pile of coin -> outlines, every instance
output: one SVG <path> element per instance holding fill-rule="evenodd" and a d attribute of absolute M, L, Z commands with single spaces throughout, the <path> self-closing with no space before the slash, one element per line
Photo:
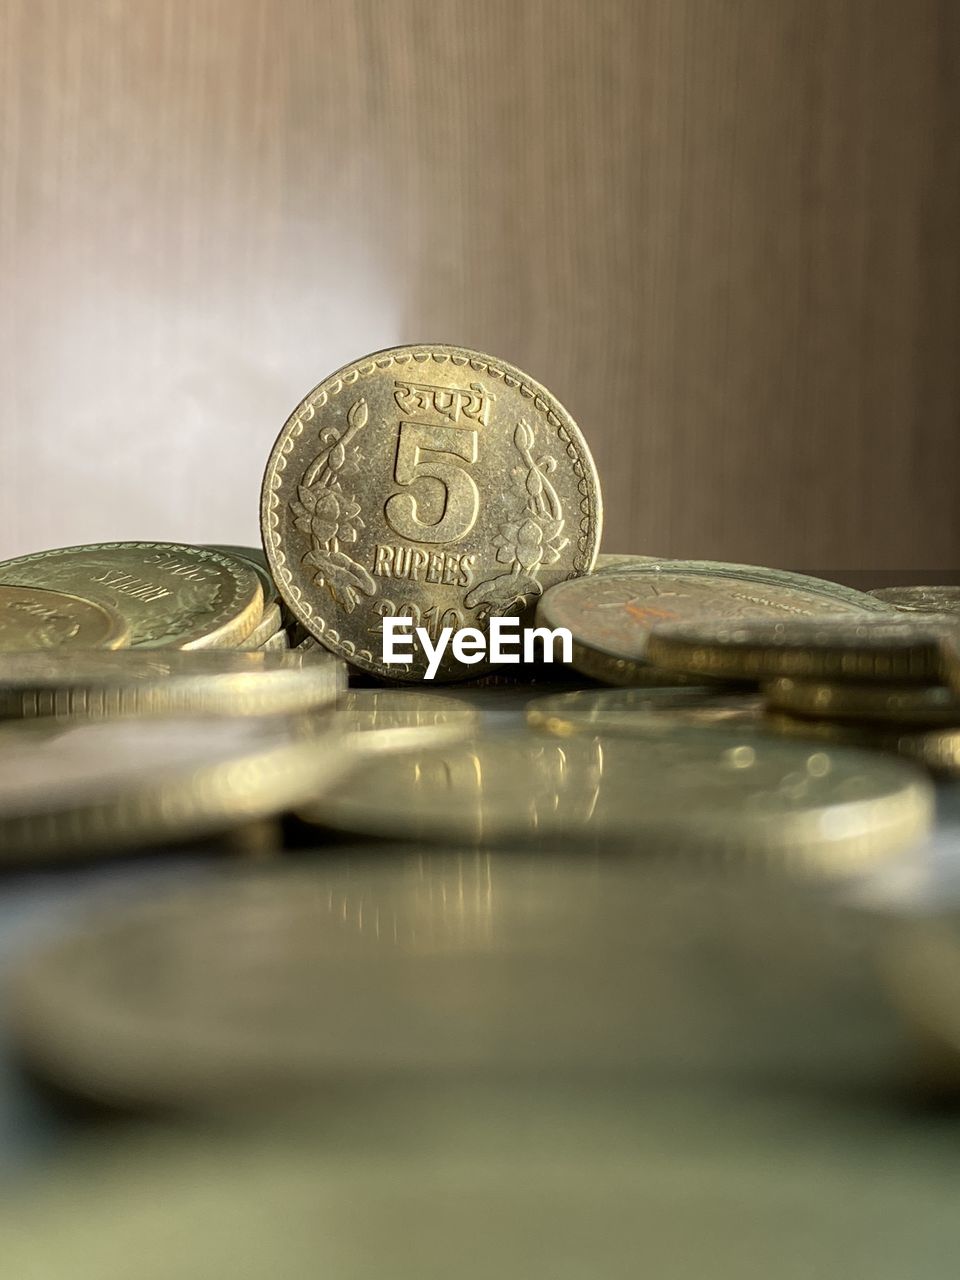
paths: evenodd
<path fill-rule="evenodd" d="M 602 553 L 600 484 L 586 442 L 567 411 L 546 389 L 512 365 L 464 348 L 437 346 L 376 352 L 327 377 L 295 410 L 272 447 L 262 486 L 263 549 L 124 541 L 44 551 L 0 563 L 0 859 L 9 864 L 164 847 L 266 820 L 284 820 L 277 846 L 351 849 L 359 836 L 401 860 L 457 857 L 426 897 L 405 881 L 399 898 L 384 869 L 369 892 L 342 896 L 328 876 L 226 889 L 100 927 L 95 948 L 68 939 L 18 982 L 17 1021 L 23 1044 L 41 1068 L 77 1090 L 116 1100 L 169 1101 L 180 1087 L 207 1098 L 230 1067 L 273 1086 L 335 1070 L 368 1070 L 385 1060 L 370 1017 L 349 1023 L 323 964 L 355 965 L 360 1002 L 379 990 L 378 1025 L 402 1015 L 421 1029 L 395 1038 L 393 1066 L 408 1071 L 429 1061 L 491 1066 L 484 1030 L 496 1025 L 511 1044 L 547 998 L 541 969 L 520 1014 L 495 1013 L 530 972 L 518 941 L 506 982 L 487 991 L 473 959 L 443 1005 L 443 965 L 429 969 L 441 1004 L 431 1005 L 411 960 L 409 985 L 388 998 L 398 946 L 484 950 L 508 920 L 520 936 L 537 914 L 518 909 L 559 882 L 564 914 L 585 892 L 583 877 L 551 871 L 553 862 L 669 866 L 677 884 L 711 869 L 774 872 L 785 885 L 842 881 L 918 848 L 932 829 L 934 785 L 917 761 L 943 773 L 960 769 L 960 593 L 924 587 L 890 597 L 775 568 Z M 427 658 L 415 649 L 407 666 L 390 665 L 380 645 L 384 618 L 407 618 L 431 637 L 470 627 L 482 638 L 496 615 L 572 633 L 570 668 L 529 665 L 499 672 L 445 650 L 435 676 L 445 692 L 424 689 Z M 235 1012 L 241 1025 L 210 1044 L 198 1014 L 119 1010 L 129 993 L 111 988 L 132 938 L 149 951 L 150 991 Z M 265 924 L 294 943 L 282 964 L 252 951 L 251 1005 L 232 1005 L 210 921 L 232 937 Z M 618 878 L 590 923 L 590 946 L 563 950 L 561 969 L 572 976 L 605 935 L 647 892 L 635 871 Z M 545 1020 L 535 1062 L 574 1052 L 583 1028 Z M 624 1006 L 593 1041 L 596 1057 L 623 1066 Z M 329 938 L 355 910 L 364 945 L 339 953 Z M 262 1043 L 263 1003 L 278 1006 L 276 1045 Z M 490 852 L 498 849 L 498 887 L 515 908 L 493 903 Z M 508 869 L 516 850 L 542 859 L 519 878 Z M 558 957 L 560 927 L 547 932 L 540 961 Z M 465 1016 L 456 1037 L 438 1011 L 456 1006 Z M 577 1016 L 602 1007 L 598 977 Z M 183 1072 L 150 1073 L 165 1056 Z"/>

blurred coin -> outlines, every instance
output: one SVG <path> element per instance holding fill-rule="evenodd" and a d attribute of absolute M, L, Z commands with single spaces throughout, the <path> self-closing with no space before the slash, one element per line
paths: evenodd
<path fill-rule="evenodd" d="M 298 1093 L 382 1089 L 405 1079 L 440 1081 L 449 1073 L 609 1071 L 629 1067 L 655 1079 L 870 1081 L 892 1076 L 895 1023 L 872 996 L 873 923 L 783 884 L 648 863 L 443 852 L 399 848 L 390 860 L 379 856 L 226 875 L 93 916 L 21 959 L 8 991 L 9 1021 L 20 1053 L 41 1074 L 75 1093 L 113 1103 L 182 1105 L 216 1112 L 241 1105 L 288 1106 Z"/>
<path fill-rule="evenodd" d="M 115 649 L 127 643 L 130 628 L 119 614 L 103 605 L 68 594 L 38 588 L 0 585 L 0 653 L 28 650 Z"/>
<path fill-rule="evenodd" d="M 597 556 L 593 571 L 594 573 L 607 572 L 613 570 L 626 570 L 638 565 L 653 563 L 667 564 L 669 562 L 657 557 L 646 555 L 601 553 Z"/>
<path fill-rule="evenodd" d="M 878 723 L 856 722 L 816 718 L 773 710 L 763 715 L 764 728 L 783 736 L 817 742 L 895 753 L 916 762 L 937 773 L 948 775 L 960 774 L 960 730 L 910 730 Z"/>
<path fill-rule="evenodd" d="M 283 720 L 230 719 L 170 719 L 120 720 L 66 724 L 41 722 L 0 728 L 0 861 L 6 864 L 107 853 L 205 834 L 279 812 L 299 804 L 331 784 L 350 762 L 335 732 L 322 739 L 317 730 L 306 740 L 296 740 Z"/>
<path fill-rule="evenodd" d="M 286 631 L 281 628 L 262 642 L 259 646 L 260 650 L 265 651 L 285 651 L 290 649 L 289 637 Z M 321 648 L 320 652 L 324 652 Z"/>
<path fill-rule="evenodd" d="M 902 763 L 858 752 L 819 750 L 756 735 L 687 729 L 647 738 L 579 736 L 558 741 L 537 735 L 492 735 L 459 745 L 376 758 L 316 804 L 297 811 L 306 821 L 363 834 L 464 843 L 532 842 L 553 848 L 564 843 L 594 847 L 615 843 L 648 853 L 696 853 L 771 861 L 797 871 L 843 874 L 921 838 L 930 827 L 933 789 L 919 772 Z"/>
<path fill-rule="evenodd" d="M 428 657 L 415 645 L 411 665 L 385 664 L 381 651 L 382 621 L 387 616 L 408 616 L 436 635 L 442 627 L 486 629 L 490 617 L 523 614 L 545 587 L 593 566 L 601 531 L 601 497 L 595 465 L 576 423 L 549 391 L 518 369 L 489 355 L 444 343 L 392 348 L 361 358 L 324 379 L 293 412 L 276 441 L 267 464 L 261 499 L 262 534 L 271 570 L 287 606 L 308 631 L 354 666 L 388 680 L 421 681 Z M 462 664 L 448 647 L 435 677 L 444 682 L 482 673 L 486 666 Z"/>
<path fill-rule="evenodd" d="M 240 649 L 250 650 L 259 648 L 282 629 L 282 619 L 280 606 L 273 600 L 265 606 L 263 616 L 258 624 L 238 646 Z"/>
<path fill-rule="evenodd" d="M 69 655 L 9 654 L 0 661 L 0 716 L 27 718 L 51 716 L 83 716 L 101 718 L 123 715 L 219 714 L 232 715 L 293 714 L 331 704 L 346 685 L 345 665 L 327 653 L 301 654 L 226 651 L 196 652 L 122 650 L 110 655 L 90 652 Z"/>
<path fill-rule="evenodd" d="M 333 715 L 334 726 L 346 734 L 361 736 L 360 749 L 392 750 L 425 744 L 463 739 L 477 730 L 481 717 L 475 706 L 459 698 L 411 690 L 350 689 L 341 698 Z"/>
<path fill-rule="evenodd" d="M 960 615 L 960 586 L 952 585 L 934 586 L 914 586 L 873 589 L 869 594 L 901 611 L 947 615 L 955 614 Z"/>
<path fill-rule="evenodd" d="M 912 726 L 943 726 L 960 725 L 960 697 L 942 685 L 907 684 L 900 685 L 865 682 L 832 682 L 782 677 L 764 685 L 764 694 L 770 707 L 795 715 Z"/>
<path fill-rule="evenodd" d="M 0 563 L 0 582 L 60 590 L 93 600 L 117 612 L 130 625 L 130 644 L 135 647 L 190 649 L 233 646 L 244 639 L 257 624 L 263 612 L 263 595 L 258 575 L 251 565 L 203 547 L 154 542 L 119 542 L 48 550 Z"/>
<path fill-rule="evenodd" d="M 668 730 L 680 726 L 732 728 L 737 732 L 757 726 L 763 709 L 763 700 L 757 695 L 734 693 L 711 686 L 685 688 L 580 690 L 536 699 L 526 704 L 526 720 L 531 727 L 564 737 L 577 733 L 606 734 L 629 734 Z"/>
<path fill-rule="evenodd" d="M 960 1092 L 960 922 L 956 913 L 942 912 L 899 920 L 889 932 L 882 952 L 881 971 L 893 999 L 915 1036 L 921 1065 L 931 1085 Z"/>
<path fill-rule="evenodd" d="M 830 582 L 771 569 L 709 562 L 673 561 L 635 565 L 630 571 L 598 574 L 557 584 L 544 594 L 537 606 L 537 624 L 570 629 L 574 642 L 574 666 L 584 673 L 613 684 L 684 684 L 690 677 L 664 667 L 666 674 L 650 667 L 646 650 L 648 637 L 657 624 L 678 620 L 804 617 L 838 613 L 862 614 L 866 610 L 890 616 L 892 609 L 869 596 Z"/>
<path fill-rule="evenodd" d="M 942 636 L 940 646 L 940 675 L 956 693 L 960 694 L 960 636 L 955 634 Z"/>
<path fill-rule="evenodd" d="M 393 1087 L 365 1106 L 343 1106 L 340 1092 L 307 1120 L 276 1125 L 133 1128 L 70 1144 L 67 1153 L 5 1191 L 0 1217 L 7 1271 L 27 1280 L 294 1280 L 316 1275 L 329 1280 L 477 1280 L 522 1276 L 524 1280 L 632 1280 L 643 1274 L 662 1280 L 799 1280 L 836 1275 L 886 1280 L 945 1280 L 956 1245 L 957 1122 L 949 1113 L 932 1117 L 872 1095 L 733 1090 L 645 1089 L 622 1079 L 557 1084 L 548 1069 L 537 1088 L 469 1080 L 456 1089 L 416 1095 Z"/>
<path fill-rule="evenodd" d="M 916 620 L 890 616 L 873 618 L 832 617 L 784 620 L 758 619 L 730 622 L 719 619 L 666 624 L 655 628 L 647 647 L 648 659 L 667 668 L 724 678 L 744 680 L 788 677 L 930 683 L 938 680 L 941 665 L 940 639 L 944 632 L 940 619 Z"/>

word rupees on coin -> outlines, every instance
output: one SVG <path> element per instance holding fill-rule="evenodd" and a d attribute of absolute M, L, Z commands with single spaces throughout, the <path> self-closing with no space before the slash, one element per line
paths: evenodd
<path fill-rule="evenodd" d="M 435 640 L 446 629 L 487 628 L 490 616 L 523 616 L 549 586 L 592 569 L 601 533 L 601 498 L 595 467 L 578 427 L 562 405 L 538 383 L 503 361 L 462 348 L 439 346 L 392 348 L 348 365 L 315 388 L 287 421 L 269 457 L 262 492 L 261 515 L 264 544 L 276 583 L 290 611 L 319 641 L 361 669 L 396 679 L 422 680 L 428 663 L 422 652 L 402 668 L 383 664 L 381 639 L 384 617 L 408 617 Z M 441 681 L 479 674 L 487 665 L 464 667 L 450 650 L 435 675 Z"/>

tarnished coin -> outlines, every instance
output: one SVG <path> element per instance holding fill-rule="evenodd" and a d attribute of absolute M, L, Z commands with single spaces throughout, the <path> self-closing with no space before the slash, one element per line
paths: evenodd
<path fill-rule="evenodd" d="M 558 741 L 539 735 L 493 735 L 453 746 L 375 758 L 315 804 L 297 812 L 308 821 L 363 834 L 425 840 L 488 844 L 521 841 L 547 845 L 625 846 L 651 853 L 697 853 L 770 861 L 799 872 L 843 875 L 921 838 L 930 827 L 933 789 L 920 772 L 900 762 L 861 752 L 812 748 L 750 733 L 677 729 L 672 734 L 607 738 L 582 735 Z"/>
<path fill-rule="evenodd" d="M 276 1109 L 337 1088 L 325 1128 L 353 1093 L 368 1121 L 398 1084 L 455 1085 L 471 1071 L 474 1090 L 492 1072 L 532 1073 L 537 1091 L 564 1071 L 631 1069 L 632 1081 L 675 1079 L 678 1070 L 705 1083 L 781 1079 L 862 1083 L 892 1077 L 897 1021 L 880 1007 L 869 962 L 872 931 L 863 917 L 818 903 L 793 884 L 653 862 L 444 852 L 400 847 L 388 859 L 364 849 L 350 857 L 254 873 L 233 871 L 88 918 L 22 959 L 10 985 L 8 1021 L 22 1057 L 63 1089 L 120 1104 L 171 1104 L 214 1112 L 259 1105 Z"/>
<path fill-rule="evenodd" d="M 600 488 L 589 451 L 572 417 L 546 389 L 504 361 L 456 346 L 432 345 L 385 350 L 346 366 L 314 389 L 289 418 L 269 458 L 262 491 L 262 532 L 272 573 L 291 612 L 319 640 L 360 668 L 391 679 L 421 680 L 428 662 L 418 644 L 411 665 L 386 664 L 382 658 L 382 619 L 386 616 L 409 617 L 435 639 L 442 628 L 487 627 L 488 617 L 523 614 L 547 586 L 592 568 L 601 532 Z M 448 650 L 436 678 L 446 681 L 480 673 L 483 665 L 461 665 Z"/>
<path fill-rule="evenodd" d="M 569 628 L 574 640 L 574 666 L 584 673 L 608 683 L 629 685 L 684 683 L 690 679 L 678 669 L 652 670 L 646 652 L 648 636 L 657 624 L 679 620 L 807 617 L 836 613 L 862 614 L 866 610 L 890 616 L 892 609 L 869 596 L 831 582 L 767 568 L 697 561 L 652 561 L 625 571 L 602 573 L 552 587 L 538 603 L 537 620 L 540 625 Z"/>
<path fill-rule="evenodd" d="M 533 728 L 564 737 L 577 733 L 630 735 L 671 730 L 679 726 L 742 730 L 759 727 L 764 701 L 757 695 L 736 693 L 713 686 L 691 687 L 644 689 L 637 688 L 581 690 L 538 698 L 528 703 L 525 712 L 527 723 Z"/>
<path fill-rule="evenodd" d="M 930 683 L 938 679 L 941 665 L 940 641 L 944 631 L 939 619 L 914 620 L 903 617 L 833 617 L 814 619 L 750 619 L 728 623 L 722 620 L 678 622 L 657 626 L 649 639 L 646 652 L 651 662 L 688 673 L 739 680 L 769 679 L 782 676 L 812 678 Z"/>
<path fill-rule="evenodd" d="M 901 611 L 945 615 L 960 614 L 960 586 L 953 585 L 933 586 L 913 586 L 875 589 L 868 594 Z"/>
<path fill-rule="evenodd" d="M 234 715 L 294 714 L 332 704 L 346 685 L 345 664 L 328 653 L 206 652 L 151 652 L 123 650 L 108 655 L 94 652 L 71 655 L 9 654 L 0 665 L 0 717 L 92 717 L 219 714 Z"/>
<path fill-rule="evenodd" d="M 886 684 L 863 681 L 832 682 L 781 677 L 765 685 L 764 694 L 770 707 L 795 715 L 912 726 L 960 726 L 960 698 L 946 686 L 917 684 Z"/>
<path fill-rule="evenodd" d="M 322 737 L 318 729 L 302 740 L 281 718 L 239 720 L 233 717 L 212 719 L 123 719 L 95 722 L 40 722 L 0 727 L 0 862 L 8 864 L 100 854 L 206 834 L 293 808 L 332 785 L 352 761 L 336 732 Z"/>
<path fill-rule="evenodd" d="M 265 606 L 262 619 L 244 640 L 239 643 L 238 648 L 246 650 L 259 648 L 282 628 L 282 618 L 279 604 L 275 601 L 271 601 Z"/>
<path fill-rule="evenodd" d="M 115 649 L 128 642 L 129 627 L 119 614 L 105 606 L 76 596 L 40 588 L 0 585 L 0 653 L 28 650 Z"/>
<path fill-rule="evenodd" d="M 770 710 L 763 716 L 763 726 L 769 731 L 786 737 L 842 746 L 894 753 L 925 767 L 935 773 L 951 776 L 960 775 L 960 729 L 914 730 L 876 723 L 854 722 L 790 714 L 779 710 Z"/>
<path fill-rule="evenodd" d="M 243 640 L 258 623 L 263 611 L 263 594 L 258 575 L 252 566 L 204 547 L 150 542 L 120 542 L 47 550 L 0 563 L 0 582 L 60 590 L 88 598 L 117 612 L 129 625 L 131 647 L 196 649 L 232 646 Z"/>

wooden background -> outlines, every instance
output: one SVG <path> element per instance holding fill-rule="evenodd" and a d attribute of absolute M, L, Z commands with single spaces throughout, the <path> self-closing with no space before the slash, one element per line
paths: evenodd
<path fill-rule="evenodd" d="M 606 548 L 815 568 L 955 568 L 960 556 L 960 3 L 939 0 L 0 0 L 0 555 L 74 541 L 130 537 L 253 542 L 260 475 L 272 441 L 297 399 L 338 364 L 382 345 L 431 337 L 504 355 L 550 385 L 577 417 L 596 455 L 607 503 Z"/>

